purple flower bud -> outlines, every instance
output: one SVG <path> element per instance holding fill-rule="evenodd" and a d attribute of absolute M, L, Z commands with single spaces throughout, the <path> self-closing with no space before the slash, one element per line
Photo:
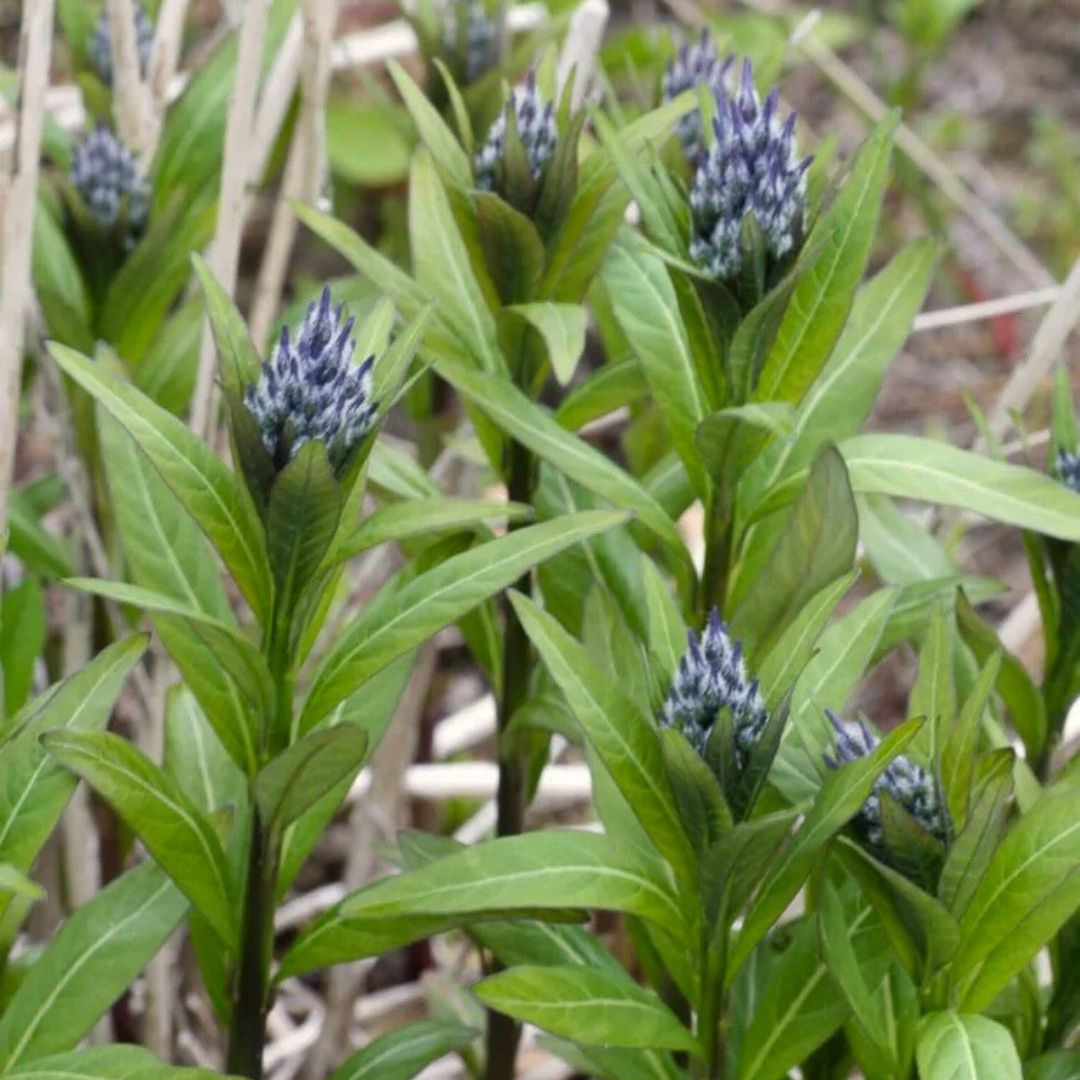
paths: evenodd
<path fill-rule="evenodd" d="M 107 13 L 103 12 L 89 41 L 88 50 L 102 80 L 107 86 L 112 84 L 113 71 L 110 31 Z M 154 35 L 154 29 L 148 17 L 140 4 L 136 2 L 134 6 L 137 47 L 141 74 L 145 76 L 148 68 Z"/>
<path fill-rule="evenodd" d="M 552 104 L 543 102 L 537 89 L 535 74 L 530 72 L 524 86 L 514 88 L 508 101 L 491 127 L 484 144 L 475 157 L 476 184 L 481 190 L 498 190 L 504 161 L 506 131 L 510 110 L 514 112 L 517 131 L 523 146 L 533 181 L 540 181 L 546 165 L 554 153 L 558 136 Z"/>
<path fill-rule="evenodd" d="M 1061 481 L 1071 490 L 1076 493 L 1080 493 L 1080 451 L 1070 451 L 1060 450 L 1055 461 L 1054 470 Z"/>
<path fill-rule="evenodd" d="M 693 90 L 703 83 L 714 96 L 724 93 L 724 81 L 735 57 L 720 58 L 708 30 L 703 30 L 696 43 L 683 45 L 665 71 L 662 82 L 663 101 L 669 102 L 688 90 Z M 696 108 L 681 117 L 678 122 L 677 133 L 688 159 L 695 162 L 703 148 L 702 119 L 700 109 Z"/>
<path fill-rule="evenodd" d="M 468 83 L 474 82 L 497 65 L 498 59 L 497 21 L 490 17 L 482 0 L 452 0 L 445 7 L 443 26 L 443 47 L 452 55 L 462 54 L 462 69 Z"/>
<path fill-rule="evenodd" d="M 149 212 L 151 191 L 134 158 L 108 128 L 100 123 L 74 151 L 71 169 L 71 179 L 92 216 L 103 229 L 112 230 L 121 224 L 122 212 L 127 211 L 122 221 L 125 228 L 124 243 L 131 247 L 144 228 Z"/>

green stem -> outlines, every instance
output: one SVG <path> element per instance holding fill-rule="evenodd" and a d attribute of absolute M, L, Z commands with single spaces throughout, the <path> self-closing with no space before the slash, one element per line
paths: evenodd
<path fill-rule="evenodd" d="M 729 932 L 727 928 L 726 914 L 722 909 L 717 918 L 715 937 L 708 926 L 702 928 L 702 950 L 701 1007 L 698 1018 L 698 1037 L 704 1052 L 704 1080 L 724 1080 L 726 1071 L 726 1047 L 723 1035 L 723 1013 L 726 996 L 725 989 Z"/>
<path fill-rule="evenodd" d="M 730 566 L 733 524 L 730 501 L 720 490 L 715 490 L 706 511 L 705 531 L 705 559 L 699 599 L 698 621 L 703 623 L 714 606 L 724 612 Z"/>
<path fill-rule="evenodd" d="M 496 801 L 497 809 L 496 833 L 500 837 L 516 835 L 523 831 L 526 795 L 524 762 L 507 730 L 515 713 L 526 702 L 529 686 L 530 656 L 529 640 L 511 604 L 506 601 L 501 696 L 498 712 L 498 733 L 497 737 L 499 776 Z M 501 1013 L 488 1011 L 486 1080 L 513 1080 L 520 1028 L 513 1019 Z M 509 447 L 508 476 L 508 496 L 511 501 L 532 502 L 534 462 L 528 449 L 515 443 Z M 531 592 L 531 578 L 527 573 L 515 585 L 518 590 L 527 595 Z"/>

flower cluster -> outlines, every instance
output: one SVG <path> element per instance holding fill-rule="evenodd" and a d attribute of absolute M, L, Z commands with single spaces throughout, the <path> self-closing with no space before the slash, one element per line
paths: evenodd
<path fill-rule="evenodd" d="M 688 630 L 688 650 L 681 660 L 663 707 L 661 723 L 682 733 L 698 753 L 703 755 L 717 717 L 722 709 L 729 710 L 732 717 L 736 748 L 740 765 L 744 765 L 767 722 L 768 716 L 756 679 L 750 680 L 747 675 L 740 642 L 732 642 L 718 612 L 714 609 L 700 637 Z"/>
<path fill-rule="evenodd" d="M 443 28 L 444 46 L 451 55 L 462 54 L 463 70 L 466 82 L 473 83 L 496 64 L 497 28 L 495 21 L 489 17 L 482 0 L 454 0 L 446 6 Z"/>
<path fill-rule="evenodd" d="M 855 826 L 871 846 L 881 848 L 884 839 L 881 818 L 880 793 L 885 790 L 932 836 L 943 841 L 945 837 L 944 820 L 934 780 L 926 770 L 905 755 L 897 755 L 876 779 L 873 791 L 854 819 Z M 846 724 L 829 710 L 828 715 L 836 733 L 835 756 L 825 755 L 826 764 L 833 769 L 866 756 L 879 745 L 880 739 L 861 719 L 856 723 Z"/>
<path fill-rule="evenodd" d="M 89 53 L 103 81 L 108 85 L 112 83 L 113 71 L 110 31 L 107 14 L 103 12 L 89 41 Z M 137 46 L 141 73 L 145 76 L 149 63 L 154 34 L 154 29 L 148 17 L 140 4 L 136 2 L 134 5 Z"/>
<path fill-rule="evenodd" d="M 692 228 L 691 257 L 711 276 L 724 280 L 734 278 L 742 261 L 743 220 L 752 214 L 763 234 L 769 255 L 778 260 L 793 250 L 800 240 L 805 198 L 805 175 L 811 159 L 797 160 L 794 136 L 796 114 L 792 112 L 782 124 L 777 114 L 778 91 L 773 88 L 763 105 L 754 88 L 751 63 L 745 60 L 741 88 L 730 97 L 722 86 L 717 93 L 717 108 L 714 123 L 715 141 L 693 176 L 691 191 Z"/>
<path fill-rule="evenodd" d="M 530 72 L 524 86 L 515 88 L 505 106 L 491 127 L 485 142 L 475 158 L 476 183 L 481 190 L 496 190 L 504 161 L 506 134 L 509 114 L 513 112 L 517 132 L 523 147 L 533 181 L 540 181 L 545 166 L 554 153 L 558 136 L 552 104 L 543 102 L 536 85 L 535 73 Z"/>
<path fill-rule="evenodd" d="M 111 230 L 121 224 L 124 228 L 124 242 L 128 247 L 136 241 L 146 223 L 150 204 L 151 189 L 133 156 L 107 127 L 100 123 L 74 151 L 71 170 L 71 180 L 95 220 L 102 229 Z"/>
<path fill-rule="evenodd" d="M 287 327 L 283 328 L 279 344 L 262 368 L 258 384 L 247 387 L 244 403 L 258 425 L 263 443 L 278 469 L 284 468 L 304 443 L 317 440 L 325 444 L 334 470 L 342 466 L 374 422 L 377 406 L 372 397 L 374 356 L 357 365 L 352 362 L 356 342 L 351 337 L 355 319 L 346 316 L 343 304 L 332 310 L 329 287 L 324 289 L 320 301 L 310 305 L 294 342 Z"/>
<path fill-rule="evenodd" d="M 1055 471 L 1059 479 L 1070 489 L 1076 493 L 1080 493 L 1080 451 L 1070 451 L 1060 450 L 1055 461 Z"/>
<path fill-rule="evenodd" d="M 708 30 L 703 30 L 697 42 L 692 44 L 684 44 L 666 68 L 662 82 L 663 101 L 669 102 L 688 90 L 704 85 L 715 98 L 721 98 L 725 92 L 725 80 L 734 60 L 733 55 L 721 60 Z M 687 156 L 692 162 L 697 160 L 703 148 L 702 118 L 700 108 L 694 108 L 679 119 L 676 132 Z"/>

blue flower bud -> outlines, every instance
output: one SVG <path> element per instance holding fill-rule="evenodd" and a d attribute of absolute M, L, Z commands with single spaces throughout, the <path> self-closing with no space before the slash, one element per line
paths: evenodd
<path fill-rule="evenodd" d="M 740 643 L 730 639 L 726 625 L 714 608 L 700 637 L 688 630 L 688 650 L 681 659 L 663 707 L 661 724 L 681 732 L 702 757 L 717 717 L 722 708 L 729 710 L 732 717 L 737 756 L 743 766 L 769 719 L 757 682 L 748 678 Z"/>
<path fill-rule="evenodd" d="M 137 163 L 131 154 L 108 128 L 100 123 L 74 151 L 71 169 L 71 180 L 92 216 L 102 229 L 111 230 L 121 224 L 122 211 L 126 211 L 123 222 L 126 227 L 124 241 L 127 246 L 133 245 L 146 223 L 150 205 L 151 191 L 149 183 L 141 174 Z"/>
<path fill-rule="evenodd" d="M 112 84 L 113 70 L 110 33 L 107 13 L 103 12 L 89 41 L 89 53 L 102 80 L 107 86 Z M 136 2 L 134 6 L 137 45 L 141 75 L 145 76 L 148 68 L 154 35 L 154 29 L 148 17 L 140 4 Z"/>
<path fill-rule="evenodd" d="M 453 0 L 446 7 L 443 26 L 443 46 L 450 54 L 455 55 L 463 50 L 462 67 L 466 82 L 473 83 L 498 64 L 497 22 L 489 17 L 482 0 Z"/>
<path fill-rule="evenodd" d="M 1060 450 L 1055 461 L 1054 470 L 1061 481 L 1071 490 L 1076 493 L 1080 493 L 1080 451 L 1071 451 Z"/>
<path fill-rule="evenodd" d="M 729 280 L 739 272 L 743 255 L 741 239 L 744 219 L 752 214 L 763 235 L 768 253 L 775 261 L 791 253 L 801 241 L 805 199 L 805 177 L 811 158 L 797 159 L 794 132 L 797 114 L 791 113 L 783 123 L 777 114 L 779 90 L 773 89 L 762 104 L 754 88 L 751 63 L 744 61 L 742 87 L 731 97 L 722 86 L 716 95 L 715 141 L 693 176 L 690 199 L 692 216 L 691 256 L 700 267 L 716 279 Z"/>
<path fill-rule="evenodd" d="M 704 84 L 714 97 L 720 98 L 725 93 L 725 80 L 734 60 L 733 55 L 721 60 L 708 30 L 704 30 L 695 44 L 684 44 L 665 70 L 662 81 L 663 101 L 669 102 L 688 90 L 693 90 Z M 678 119 L 677 133 L 688 159 L 696 161 L 703 148 L 702 118 L 700 108 L 695 108 Z"/>
<path fill-rule="evenodd" d="M 884 838 L 881 820 L 880 792 L 887 791 L 932 837 L 944 841 L 946 833 L 944 819 L 934 780 L 926 770 L 905 755 L 897 755 L 875 780 L 873 791 L 853 820 L 856 829 L 872 847 L 882 848 Z M 825 755 L 826 765 L 835 768 L 868 755 L 880 744 L 880 739 L 861 718 L 857 723 L 844 723 L 831 711 L 826 712 L 836 732 L 835 755 Z"/>
<path fill-rule="evenodd" d="M 373 399 L 373 355 L 356 366 L 352 361 L 356 345 L 351 335 L 355 321 L 346 315 L 343 304 L 332 310 L 330 290 L 325 287 L 318 303 L 311 303 L 294 341 L 286 326 L 270 359 L 263 364 L 258 384 L 247 387 L 243 403 L 258 424 L 263 444 L 279 470 L 285 466 L 305 443 L 315 440 L 325 443 L 332 467 L 339 469 L 372 427 L 378 405 Z"/>
<path fill-rule="evenodd" d="M 545 167 L 555 151 L 558 135 L 552 104 L 543 102 L 536 85 L 535 73 L 530 72 L 523 87 L 514 88 L 508 101 L 489 130 L 486 140 L 475 159 L 476 184 L 479 188 L 487 191 L 498 190 L 504 162 L 505 141 L 508 118 L 512 109 L 515 117 L 517 131 L 524 149 L 532 180 L 537 183 L 541 178 Z"/>

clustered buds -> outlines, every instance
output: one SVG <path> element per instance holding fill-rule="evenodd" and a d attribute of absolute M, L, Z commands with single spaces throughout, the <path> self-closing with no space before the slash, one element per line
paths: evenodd
<path fill-rule="evenodd" d="M 357 365 L 352 362 L 356 344 L 351 336 L 355 319 L 346 316 L 343 304 L 332 310 L 329 287 L 324 289 L 319 302 L 310 304 L 294 342 L 286 326 L 270 359 L 263 364 L 258 384 L 247 387 L 243 401 L 258 426 L 264 446 L 279 470 L 285 467 L 304 443 L 317 440 L 325 444 L 332 467 L 338 470 L 374 424 L 377 404 L 372 397 L 374 356 Z"/>
<path fill-rule="evenodd" d="M 530 72 L 524 86 L 514 88 L 508 101 L 489 130 L 486 140 L 475 159 L 476 184 L 485 191 L 498 190 L 504 166 L 508 118 L 513 113 L 518 136 L 523 147 L 532 180 L 537 183 L 541 178 L 545 167 L 555 151 L 558 135 L 552 104 L 543 102 L 536 85 L 535 73 Z"/>
<path fill-rule="evenodd" d="M 739 271 L 743 257 L 742 239 L 744 220 L 752 214 L 763 236 L 768 253 L 775 261 L 792 252 L 801 239 L 805 196 L 805 175 L 811 159 L 797 159 L 794 136 L 796 114 L 792 112 L 782 124 L 777 114 L 778 89 L 771 90 L 763 106 L 754 88 L 751 63 L 744 61 L 742 87 L 731 97 L 721 85 L 716 98 L 715 141 L 694 175 L 691 188 L 692 232 L 690 253 L 696 263 L 715 279 L 730 280 Z"/>
<path fill-rule="evenodd" d="M 686 91 L 704 85 L 713 96 L 720 100 L 725 91 L 725 80 L 735 57 L 720 58 L 708 30 L 704 30 L 696 43 L 683 45 L 667 67 L 662 80 L 662 94 L 665 102 L 673 100 Z M 697 107 L 679 118 L 676 132 L 687 156 L 691 161 L 696 161 L 703 148 L 703 137 L 701 111 Z"/>
<path fill-rule="evenodd" d="M 702 757 L 720 710 L 728 709 L 732 718 L 736 748 L 740 765 L 744 764 L 769 719 L 756 679 L 748 679 L 740 642 L 731 642 L 726 625 L 714 608 L 700 638 L 692 631 L 688 631 L 688 650 L 682 658 L 663 706 L 661 723 L 682 733 Z"/>
<path fill-rule="evenodd" d="M 455 0 L 446 6 L 443 28 L 444 46 L 451 54 L 461 54 L 465 80 L 471 84 L 496 65 L 497 29 L 495 21 L 489 17 L 482 0 Z"/>
<path fill-rule="evenodd" d="M 107 13 L 103 12 L 89 41 L 89 49 L 90 55 L 103 81 L 108 85 L 112 82 L 113 70 L 110 31 Z M 139 2 L 134 5 L 137 46 L 141 73 L 145 76 L 149 63 L 154 34 L 154 29 L 149 19 Z"/>
<path fill-rule="evenodd" d="M 884 838 L 881 815 L 880 792 L 887 792 L 930 835 L 942 841 L 945 837 L 944 820 L 934 780 L 926 770 L 905 755 L 897 755 L 885 768 L 875 781 L 874 789 L 854 819 L 856 829 L 872 847 L 882 848 Z M 866 756 L 879 745 L 880 739 L 861 719 L 856 723 L 845 723 L 830 711 L 828 715 L 836 733 L 835 756 L 825 755 L 827 766 L 834 768 Z"/>
<path fill-rule="evenodd" d="M 71 170 L 71 180 L 97 224 L 105 231 L 123 227 L 125 246 L 133 245 L 145 226 L 149 211 L 151 192 L 149 183 L 141 173 L 134 157 L 108 128 L 100 123 L 74 151 Z"/>
<path fill-rule="evenodd" d="M 1055 463 L 1055 471 L 1059 479 L 1070 489 L 1076 493 L 1080 493 L 1080 451 L 1070 452 L 1062 449 L 1058 454 Z"/>

